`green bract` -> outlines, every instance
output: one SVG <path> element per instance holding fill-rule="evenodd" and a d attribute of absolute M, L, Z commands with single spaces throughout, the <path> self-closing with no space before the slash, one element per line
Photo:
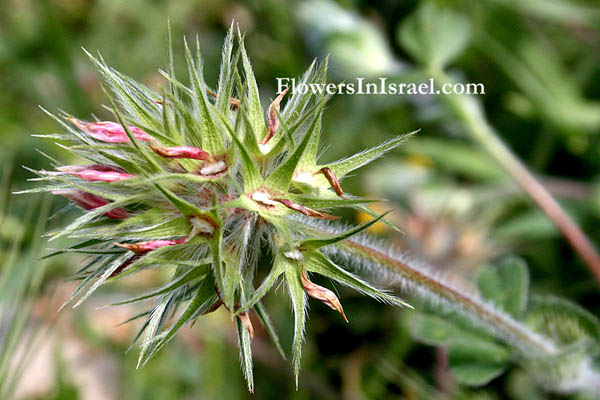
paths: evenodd
<path fill-rule="evenodd" d="M 214 90 L 204 82 L 201 57 L 185 45 L 190 87 L 175 78 L 172 53 L 169 72 L 162 72 L 170 86 L 160 94 L 108 67 L 101 58 L 90 57 L 100 71 L 116 122 L 84 122 L 67 115 L 55 117 L 64 127 L 66 133 L 51 136 L 65 142 L 64 147 L 92 164 L 66 167 L 53 160 L 56 171 L 37 171 L 44 186 L 39 189 L 66 196 L 87 212 L 68 226 L 51 234 L 53 238 L 67 236 L 79 242 L 65 251 L 88 254 L 88 263 L 77 273 L 82 283 L 70 300 L 78 305 L 102 284 L 150 268 L 168 268 L 173 271 L 171 282 L 120 304 L 155 298 L 155 306 L 139 316 L 147 318 L 138 337 L 143 337 L 139 365 L 143 365 L 185 325 L 223 305 L 236 319 L 242 367 L 250 390 L 254 389 L 250 343 L 253 330 L 247 311 L 254 309 L 280 351 L 279 339 L 261 300 L 280 278 L 287 286 L 295 318 L 294 361 L 296 376 L 299 371 L 308 294 L 344 314 L 340 302 L 330 290 L 310 282 L 308 273 L 321 275 L 382 301 L 397 305 L 407 305 L 401 300 L 380 290 L 339 266 L 320 249 L 338 244 L 368 227 L 378 219 L 356 228 L 337 229 L 338 234 L 317 234 L 312 219 L 336 219 L 328 210 L 340 207 L 361 207 L 372 200 L 346 195 L 338 182 L 351 171 L 370 162 L 400 144 L 404 137 L 395 138 L 377 147 L 330 164 L 319 164 L 317 158 L 322 115 L 327 98 L 322 95 L 291 93 L 279 95 L 264 113 L 254 75 L 240 36 L 235 45 L 233 26 L 226 37 L 218 85 Z M 326 65 L 313 64 L 301 79 L 303 83 L 325 83 Z M 255 287 L 254 280 L 260 260 L 273 259 L 265 279 Z M 177 319 L 167 327 L 166 320 L 172 315 Z"/>

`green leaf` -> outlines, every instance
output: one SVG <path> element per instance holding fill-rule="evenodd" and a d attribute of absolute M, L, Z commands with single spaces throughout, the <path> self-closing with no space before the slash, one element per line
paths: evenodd
<path fill-rule="evenodd" d="M 476 386 L 482 386 L 501 374 L 506 368 L 511 355 L 508 352 L 504 347 L 490 342 L 473 340 L 455 339 L 448 345 L 448 358 L 450 367 L 459 382 L 467 385 Z"/>
<path fill-rule="evenodd" d="M 301 273 L 300 269 L 290 265 L 285 271 L 285 276 L 294 313 L 294 329 L 293 352 L 293 357 L 294 371 L 296 382 L 296 390 L 298 387 L 299 374 L 301 367 L 301 360 L 304 337 L 304 333 L 306 314 L 306 295 L 302 284 L 300 275 Z"/>
<path fill-rule="evenodd" d="M 431 2 L 421 3 L 420 8 L 412 15 L 404 21 L 399 30 L 399 39 L 404 48 L 416 59 L 426 65 L 436 68 L 442 68 L 462 53 L 469 41 L 469 21 L 465 16 L 458 14 L 447 8 L 442 8 Z"/>
<path fill-rule="evenodd" d="M 399 306 L 404 306 L 412 308 L 409 304 L 394 296 L 386 293 L 381 290 L 374 287 L 368 283 L 363 281 L 349 272 L 338 266 L 319 252 L 312 252 L 306 256 L 305 265 L 306 271 L 317 273 L 327 277 L 341 284 L 356 290 L 382 302 Z"/>
<path fill-rule="evenodd" d="M 482 297 L 491 302 L 496 306 L 515 316 L 519 316 L 526 309 L 529 286 L 529 277 L 527 268 L 525 264 L 521 259 L 513 257 L 506 259 L 496 267 L 487 266 L 480 269 L 477 278 L 477 283 Z"/>
<path fill-rule="evenodd" d="M 384 155 L 386 152 L 390 151 L 404 142 L 419 131 L 414 131 L 405 135 L 401 135 L 393 139 L 387 141 L 377 146 L 354 155 L 342 160 L 337 161 L 317 168 L 324 167 L 329 167 L 338 179 L 342 179 L 346 174 L 367 164 Z"/>
<path fill-rule="evenodd" d="M 415 137 L 402 146 L 402 152 L 413 155 L 424 156 L 432 159 L 435 163 L 437 167 L 445 171 L 453 172 L 474 180 L 495 180 L 504 179 L 506 175 L 500 166 L 492 159 L 480 150 L 475 144 L 464 141 L 459 141 L 454 138 Z"/>
<path fill-rule="evenodd" d="M 528 325 L 537 332 L 547 336 L 559 343 L 566 345 L 583 340 L 590 339 L 600 344 L 600 322 L 596 316 L 577 305 L 565 299 L 551 296 L 533 296 L 530 301 L 530 306 L 525 319 Z"/>
<path fill-rule="evenodd" d="M 479 340 L 478 336 L 467 331 L 458 326 L 454 321 L 435 315 L 427 313 L 420 313 L 411 320 L 411 332 L 413 336 L 420 341 L 427 344 L 437 346 L 445 346 L 452 340 L 458 337 L 470 340 Z"/>
<path fill-rule="evenodd" d="M 320 105 L 317 114 L 302 141 L 286 161 L 281 164 L 266 180 L 266 185 L 276 190 L 279 190 L 287 192 L 296 168 L 298 165 L 312 136 L 320 134 L 318 133 L 317 128 L 320 115 L 324 106 L 324 101 L 320 103 Z"/>

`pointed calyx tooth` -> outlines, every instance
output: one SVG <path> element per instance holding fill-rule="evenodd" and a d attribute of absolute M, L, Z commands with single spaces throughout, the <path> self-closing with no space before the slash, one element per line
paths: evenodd
<path fill-rule="evenodd" d="M 132 178 L 136 176 L 128 173 L 121 168 L 95 164 L 93 165 L 69 165 L 58 167 L 56 172 L 43 172 L 50 175 L 56 174 L 59 175 L 64 174 L 76 176 L 87 181 L 92 181 L 113 182 Z"/>
<path fill-rule="evenodd" d="M 277 205 L 277 202 L 272 199 L 271 195 L 265 192 L 261 191 L 259 191 L 252 193 L 250 197 L 252 200 L 260 204 L 261 205 L 268 207 L 273 207 Z"/>
<path fill-rule="evenodd" d="M 330 184 L 333 189 L 338 196 L 343 197 L 344 193 L 338 179 L 331 169 L 327 167 L 323 167 L 318 171 L 314 174 L 323 174 L 324 176 Z"/>
<path fill-rule="evenodd" d="M 186 243 L 188 239 L 185 237 L 180 239 L 174 240 L 155 240 L 130 244 L 126 243 L 122 243 L 114 242 L 115 245 L 129 250 L 133 252 L 137 255 L 142 255 L 156 249 L 167 246 Z"/>
<path fill-rule="evenodd" d="M 230 100 L 230 105 L 231 109 L 235 111 L 236 110 L 238 109 L 240 104 L 240 100 L 232 97 L 230 97 L 229 102 Z M 218 97 L 217 96 L 215 93 L 208 89 L 207 88 L 206 92 L 208 95 L 214 98 Z"/>
<path fill-rule="evenodd" d="M 263 140 L 259 143 L 262 145 L 266 145 L 275 134 L 279 126 L 279 122 L 278 113 L 280 109 L 280 104 L 284 96 L 288 92 L 289 88 L 286 88 L 282 93 L 278 95 L 274 101 L 269 105 L 267 112 L 267 133 Z"/>
<path fill-rule="evenodd" d="M 245 326 L 249 333 L 251 338 L 254 338 L 254 331 L 252 323 L 249 316 L 248 312 L 244 311 L 236 314 L 236 317 L 239 318 L 243 325 Z M 216 285 L 215 290 L 218 297 L 218 301 L 209 308 L 204 314 L 212 312 L 219 308 L 222 304 L 228 311 L 230 311 L 227 307 L 222 300 L 220 291 Z M 236 312 L 240 307 L 240 303 L 235 303 L 234 306 Z"/>
<path fill-rule="evenodd" d="M 85 210 L 92 210 L 106 205 L 110 203 L 110 201 L 97 195 L 76 189 L 67 189 L 63 190 L 55 190 L 50 192 L 55 195 L 60 195 L 70 200 Z M 120 207 L 116 207 L 103 213 L 106 216 L 113 219 L 124 219 L 129 217 L 129 212 Z"/>
<path fill-rule="evenodd" d="M 340 217 L 332 215 L 326 213 L 320 212 L 304 206 L 287 199 L 276 198 L 274 200 L 293 210 L 297 211 L 307 216 L 317 218 L 328 220 L 334 220 Z"/>
<path fill-rule="evenodd" d="M 195 147 L 183 146 L 165 147 L 161 147 L 150 145 L 151 149 L 157 154 L 165 158 L 185 159 L 206 160 L 210 160 L 210 154 L 203 150 L 199 148 Z"/>
<path fill-rule="evenodd" d="M 338 311 L 343 317 L 346 322 L 349 322 L 344 312 L 341 304 L 339 300 L 335 294 L 330 290 L 316 284 L 309 280 L 306 270 L 302 267 L 301 278 L 301 282 L 307 294 L 314 298 L 319 300 L 332 309 Z"/>
<path fill-rule="evenodd" d="M 110 121 L 90 122 L 83 121 L 73 118 L 67 118 L 71 123 L 87 134 L 100 141 L 112 143 L 128 143 L 130 140 L 122 124 Z M 128 129 L 133 136 L 138 140 L 145 141 L 154 141 L 154 138 L 140 128 L 133 126 L 128 126 Z"/>

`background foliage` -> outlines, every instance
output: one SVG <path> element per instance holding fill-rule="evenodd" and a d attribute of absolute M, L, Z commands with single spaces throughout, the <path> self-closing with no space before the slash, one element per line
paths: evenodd
<path fill-rule="evenodd" d="M 54 111 L 62 109 L 79 116 L 110 117 L 100 105 L 105 102 L 95 72 L 80 47 L 100 52 L 110 65 L 154 87 L 165 84 L 156 69 L 166 67 L 166 16 L 170 18 L 175 38 L 199 33 L 207 82 L 216 82 L 223 38 L 232 18 L 239 21 L 265 103 L 275 95 L 275 78 L 300 75 L 314 58 L 331 54 L 330 80 L 335 82 L 361 75 L 414 82 L 424 75 L 415 67 L 426 57 L 446 66 L 455 79 L 485 83 L 486 93 L 481 99 L 488 121 L 522 160 L 539 175 L 593 241 L 600 237 L 600 143 L 598 136 L 600 129 L 600 10 L 593 2 L 557 0 L 549 1 L 464 0 L 441 5 L 452 8 L 456 20 L 437 25 L 430 34 L 449 38 L 446 44 L 435 40 L 411 46 L 408 18 L 429 1 L 308 1 L 164 1 L 6 0 L 0 20 L 0 130 L 4 144 L 0 150 L 0 166 L 49 167 L 35 149 L 66 161 L 69 156 L 50 142 L 31 137 L 30 133 L 53 133 L 58 127 L 37 106 Z M 387 197 L 397 210 L 393 217 L 406 233 L 399 234 L 380 224 L 372 228 L 449 275 L 486 288 L 490 297 L 503 303 L 518 296 L 509 292 L 514 284 L 495 290 L 488 265 L 499 265 L 506 254 L 520 254 L 529 265 L 530 299 L 560 294 L 598 315 L 598 284 L 545 216 L 508 180 L 490 157 L 471 141 L 460 123 L 441 98 L 406 96 L 337 96 L 329 103 L 324 120 L 325 142 L 332 144 L 321 158 L 327 162 L 376 144 L 403 132 L 421 129 L 418 137 L 344 184 L 346 190 L 359 195 Z M 248 396 L 239 370 L 233 325 L 225 313 L 216 313 L 185 332 L 141 371 L 135 371 L 136 354 L 126 352 L 136 327 L 115 325 L 131 316 L 136 309 L 94 309 L 119 299 L 116 293 L 134 293 L 159 284 L 164 277 L 150 274 L 106 288 L 80 310 L 67 310 L 25 371 L 19 397 L 51 399 L 105 399 L 236 398 Z M 261 336 L 255 339 L 256 397 L 381 398 L 430 398 L 442 393 L 451 398 L 547 398 L 521 369 L 513 367 L 480 389 L 464 387 L 442 367 L 458 351 L 447 353 L 414 341 L 415 331 L 433 321 L 415 312 L 378 305 L 339 288 L 351 324 L 347 325 L 320 304 L 312 304 L 300 391 L 296 392 L 291 370 Z M 24 218 L 32 198 L 18 197 L 1 225 L 2 259 L 7 261 L 14 236 L 24 229 L 23 253 L 39 245 L 33 240 L 36 220 Z M 65 299 L 72 287 L 62 284 L 50 290 L 77 269 L 77 256 L 52 260 L 36 302 Z M 266 300 L 287 348 L 291 345 L 292 320 L 287 303 L 272 295 Z M 28 171 L 13 168 L 11 189 L 27 188 Z M 71 211 L 59 213 L 47 222 L 52 227 L 74 218 Z M 55 311 L 32 313 L 36 321 L 51 320 Z M 183 55 L 182 40 L 175 40 L 176 55 Z M 66 203 L 56 199 L 53 211 L 61 210 Z M 512 303 L 505 306 L 517 312 L 520 305 Z M 367 217 L 347 214 L 358 221 Z"/>

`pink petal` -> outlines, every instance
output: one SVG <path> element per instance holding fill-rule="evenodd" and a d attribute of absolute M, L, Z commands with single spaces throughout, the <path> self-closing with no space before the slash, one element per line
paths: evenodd
<path fill-rule="evenodd" d="M 155 240 L 135 243 L 133 244 L 115 243 L 115 245 L 125 248 L 139 255 L 144 254 L 151 251 L 162 247 L 186 243 L 188 239 L 186 238 L 183 238 L 175 240 Z"/>
<path fill-rule="evenodd" d="M 152 150 L 156 153 L 165 158 L 184 158 L 200 160 L 208 160 L 210 157 L 209 153 L 199 148 L 194 147 L 182 146 L 168 147 L 160 148 L 162 147 L 151 146 Z"/>
<path fill-rule="evenodd" d="M 113 182 L 132 178 L 136 176 L 123 171 L 124 170 L 102 165 L 97 165 L 79 166 L 73 165 L 75 166 L 63 166 L 56 169 L 62 173 L 76 176 L 87 181 L 96 181 Z"/>
<path fill-rule="evenodd" d="M 91 170 L 84 170 L 74 174 L 75 175 L 87 181 L 94 181 L 113 182 L 128 179 L 136 176 L 132 174 L 116 172 L 112 171 L 108 172 L 103 172 Z"/>
<path fill-rule="evenodd" d="M 126 133 L 122 125 L 118 123 L 110 121 L 94 122 L 88 122 L 70 118 L 68 120 L 84 132 L 98 140 L 113 143 L 125 143 L 129 142 L 129 138 Z M 152 141 L 155 139 L 140 128 L 133 126 L 128 126 L 128 128 L 131 133 L 137 140 L 146 141 Z"/>
<path fill-rule="evenodd" d="M 117 172 L 127 172 L 126 170 L 120 167 L 103 165 L 99 164 L 91 164 L 89 165 L 69 165 L 61 166 L 57 168 L 58 171 L 70 173 L 75 172 L 86 170 L 92 170 L 106 172 L 112 171 Z"/>
<path fill-rule="evenodd" d="M 53 194 L 62 196 L 67 198 L 85 210 L 92 210 L 110 203 L 109 201 L 99 196 L 79 190 L 73 189 L 71 190 L 60 190 L 52 191 Z M 129 217 L 129 213 L 124 209 L 120 207 L 115 207 L 115 208 L 104 213 L 105 216 L 115 219 L 124 219 Z"/>

